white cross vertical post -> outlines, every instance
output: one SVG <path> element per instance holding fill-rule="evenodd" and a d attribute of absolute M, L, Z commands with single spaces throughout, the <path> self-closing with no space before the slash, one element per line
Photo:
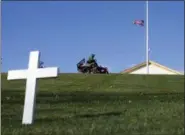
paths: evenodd
<path fill-rule="evenodd" d="M 40 52 L 38 51 L 32 51 L 30 54 L 29 62 L 27 70 L 16 70 L 8 71 L 8 80 L 26 79 L 27 79 L 26 84 L 26 88 L 23 114 L 22 124 L 32 124 L 34 119 L 34 118 L 36 95 L 37 78 L 44 78 L 53 77 L 57 77 L 59 71 L 57 67 L 45 68 L 37 68 L 39 67 L 40 57 Z"/>
<path fill-rule="evenodd" d="M 148 38 L 148 0 L 146 2 L 146 71 L 147 69 L 146 73 L 149 74 L 149 51 Z"/>

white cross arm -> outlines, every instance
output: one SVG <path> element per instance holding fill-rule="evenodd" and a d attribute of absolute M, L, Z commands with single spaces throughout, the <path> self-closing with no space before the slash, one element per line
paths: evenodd
<path fill-rule="evenodd" d="M 44 78 L 53 77 L 57 77 L 59 72 L 59 69 L 56 67 L 52 67 L 50 68 L 38 68 L 36 72 L 36 77 L 39 78 Z"/>
<path fill-rule="evenodd" d="M 24 79 L 28 78 L 27 77 L 27 70 L 11 70 L 13 71 L 8 71 L 8 75 L 7 79 L 10 80 Z"/>

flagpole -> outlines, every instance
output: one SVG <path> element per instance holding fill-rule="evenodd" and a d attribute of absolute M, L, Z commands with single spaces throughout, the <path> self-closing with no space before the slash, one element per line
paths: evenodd
<path fill-rule="evenodd" d="M 147 69 L 145 70 L 147 70 L 147 74 L 149 74 L 149 47 L 148 42 L 149 44 L 148 39 L 148 0 L 146 2 L 146 65 Z"/>

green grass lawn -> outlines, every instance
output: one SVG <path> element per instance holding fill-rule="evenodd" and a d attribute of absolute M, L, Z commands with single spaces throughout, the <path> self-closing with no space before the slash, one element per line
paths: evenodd
<path fill-rule="evenodd" d="M 38 81 L 38 88 L 36 112 L 35 124 L 28 126 L 21 125 L 25 91 L 25 81 L 7 81 L 5 73 L 2 76 L 2 89 L 1 96 L 2 100 L 1 113 L 1 131 L 2 135 L 81 135 L 160 135 L 184 135 L 184 76 L 153 76 L 131 75 L 112 74 L 108 75 L 93 75 L 71 74 L 61 74 L 57 79 L 43 79 Z"/>

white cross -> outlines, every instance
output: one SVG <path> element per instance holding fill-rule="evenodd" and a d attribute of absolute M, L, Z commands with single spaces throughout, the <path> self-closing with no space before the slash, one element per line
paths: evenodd
<path fill-rule="evenodd" d="M 38 78 L 57 77 L 59 71 L 57 67 L 45 68 L 38 68 L 39 66 L 40 56 L 40 52 L 38 51 L 32 51 L 31 53 L 30 51 L 30 56 L 29 60 L 28 69 L 22 70 L 16 70 L 8 71 L 8 80 L 25 79 L 27 79 L 26 84 L 26 91 L 24 105 L 24 109 L 23 113 L 22 124 L 32 124 L 33 122 L 34 116 L 35 104 L 36 98 L 35 100 L 36 94 L 36 82 L 37 78 Z"/>

